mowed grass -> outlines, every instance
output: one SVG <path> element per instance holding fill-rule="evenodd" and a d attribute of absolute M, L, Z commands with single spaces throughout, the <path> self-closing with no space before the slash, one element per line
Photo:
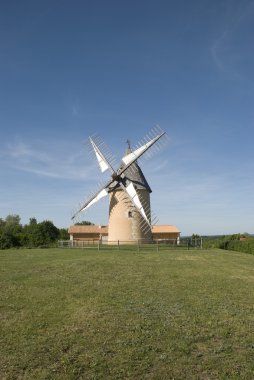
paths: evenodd
<path fill-rule="evenodd" d="M 14 250 L 0 251 L 1 267 L 1 332 L 0 379 L 188 379 L 254 379 L 254 256 L 246 254 L 218 250 L 204 251 L 144 251 L 136 252 L 111 250 L 105 251 L 88 250 L 38 249 L 34 250 Z"/>

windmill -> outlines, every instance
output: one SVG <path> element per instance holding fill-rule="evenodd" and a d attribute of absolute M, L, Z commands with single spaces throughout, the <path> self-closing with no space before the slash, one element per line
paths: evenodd
<path fill-rule="evenodd" d="M 151 215 L 150 198 L 151 190 L 139 165 L 140 159 L 144 157 L 150 158 L 153 152 L 161 146 L 161 142 L 165 139 L 166 133 L 157 126 L 146 136 L 144 140 L 133 149 L 131 149 L 129 140 L 127 140 L 128 148 L 123 157 L 120 165 L 116 171 L 114 168 L 114 161 L 111 154 L 105 149 L 105 145 L 97 138 L 89 137 L 89 142 L 93 152 L 97 159 L 102 173 L 108 170 L 111 172 L 111 177 L 107 183 L 100 186 L 98 190 L 94 192 L 74 214 L 72 218 L 73 220 L 80 212 L 85 211 L 91 206 L 104 197 L 108 195 L 110 199 L 109 204 L 108 242 L 124 241 L 129 242 L 135 240 L 152 240 L 152 235 L 151 230 L 152 224 L 155 224 L 155 218 Z"/>

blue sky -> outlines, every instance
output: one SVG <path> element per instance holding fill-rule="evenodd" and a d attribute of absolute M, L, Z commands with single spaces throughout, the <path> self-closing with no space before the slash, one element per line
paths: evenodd
<path fill-rule="evenodd" d="M 20 215 L 23 223 L 27 223 L 30 217 L 52 220 L 58 227 L 70 226 L 72 212 L 91 192 L 100 180 L 107 180 L 107 174 L 102 177 L 95 161 L 88 155 L 84 142 L 90 134 L 99 133 L 119 161 L 126 147 L 128 137 L 134 145 L 157 123 L 167 132 L 170 141 L 166 148 L 151 160 L 144 163 L 142 168 L 152 189 L 152 207 L 161 224 L 175 224 L 185 234 L 218 234 L 242 232 L 254 233 L 254 175 L 253 144 L 254 134 L 254 1 L 222 1 L 206 0 L 182 1 L 143 0 L 43 1 L 9 1 L 0 5 L 0 218 L 12 213 Z M 106 198 L 81 217 L 96 223 L 107 224 L 108 202 Z"/>

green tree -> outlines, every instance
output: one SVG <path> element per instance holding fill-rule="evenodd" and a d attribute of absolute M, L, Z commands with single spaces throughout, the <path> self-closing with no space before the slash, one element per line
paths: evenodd
<path fill-rule="evenodd" d="M 229 237 L 229 240 L 240 240 L 240 238 L 241 234 L 239 232 L 238 234 L 234 234 Z"/>
<path fill-rule="evenodd" d="M 37 225 L 37 221 L 36 218 L 32 217 L 34 218 L 30 218 L 29 220 L 29 224 L 30 226 L 34 226 Z"/>
<path fill-rule="evenodd" d="M 20 235 L 22 231 L 22 226 L 20 222 L 20 216 L 18 215 L 9 215 L 4 219 L 6 220 L 0 219 L 0 248 L 3 249 L 20 246 Z"/>
<path fill-rule="evenodd" d="M 5 224 L 5 222 L 1 217 L 0 220 L 0 236 L 2 232 L 3 232 Z"/>
<path fill-rule="evenodd" d="M 22 230 L 22 226 L 20 222 L 20 220 L 21 220 L 19 215 L 9 215 L 5 218 L 5 222 L 4 231 L 15 235 L 21 232 Z"/>
<path fill-rule="evenodd" d="M 191 239 L 199 239 L 202 237 L 198 234 L 194 234 L 194 232 L 191 237 Z"/>
<path fill-rule="evenodd" d="M 93 225 L 95 224 L 89 221 L 83 221 L 75 223 L 75 225 Z"/>
<path fill-rule="evenodd" d="M 29 223 L 23 226 L 22 227 L 20 216 L 18 215 L 9 215 L 4 219 L 0 217 L 0 249 L 5 249 L 13 247 L 17 247 L 21 246 L 28 247 L 50 246 L 55 243 L 57 239 L 67 240 L 69 237 L 68 230 L 63 228 L 59 229 L 50 221 L 46 220 L 40 223 L 37 222 L 36 218 L 30 218 Z M 86 223 L 92 224 L 88 222 Z"/>
<path fill-rule="evenodd" d="M 37 226 L 38 224 L 36 219 L 34 218 L 30 218 L 29 223 L 30 224 L 25 225 L 23 228 L 21 236 L 21 242 L 22 246 L 33 247 L 34 245 L 35 240 L 36 242 Z"/>
<path fill-rule="evenodd" d="M 0 249 L 6 249 L 14 247 L 18 247 L 20 245 L 20 241 L 18 237 L 8 232 L 5 232 L 5 231 L 1 234 L 0 241 Z"/>
<path fill-rule="evenodd" d="M 33 245 L 38 247 L 39 246 L 48 246 L 55 242 L 59 237 L 59 232 L 58 228 L 50 221 L 46 220 L 42 222 L 37 224 L 35 230 L 33 234 Z"/>
<path fill-rule="evenodd" d="M 69 240 L 70 234 L 69 236 L 68 229 L 64 228 L 60 228 L 62 229 L 59 229 L 59 239 L 62 240 Z"/>

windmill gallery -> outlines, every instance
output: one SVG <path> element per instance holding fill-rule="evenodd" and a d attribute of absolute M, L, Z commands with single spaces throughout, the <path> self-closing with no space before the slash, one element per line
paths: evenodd
<path fill-rule="evenodd" d="M 91 148 L 97 159 L 101 172 L 110 171 L 112 176 L 107 183 L 101 187 L 76 211 L 72 218 L 74 220 L 80 213 L 85 211 L 91 206 L 105 196 L 109 195 L 109 217 L 108 226 L 98 226 L 74 225 L 69 228 L 70 240 L 102 240 L 112 244 L 120 241 L 129 243 L 138 241 L 151 242 L 154 240 L 171 240 L 178 244 L 180 237 L 180 232 L 174 225 L 155 225 L 157 220 L 151 212 L 150 195 L 152 191 L 139 165 L 141 157 L 150 157 L 154 150 L 158 148 L 166 137 L 166 133 L 157 127 L 145 138 L 147 139 L 132 150 L 128 140 L 128 148 L 124 156 L 118 169 L 114 170 L 114 161 L 111 154 L 106 150 L 104 144 L 95 138 L 89 137 L 89 141 Z"/>

